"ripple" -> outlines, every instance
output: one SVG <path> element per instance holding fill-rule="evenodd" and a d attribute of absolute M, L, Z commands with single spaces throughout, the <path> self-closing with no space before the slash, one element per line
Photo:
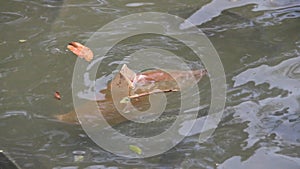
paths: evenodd
<path fill-rule="evenodd" d="M 17 72 L 18 71 L 18 67 L 10 67 L 12 68 L 0 69 L 0 78 L 2 78 L 7 77 L 10 73 Z"/>
<path fill-rule="evenodd" d="M 276 88 L 288 91 L 290 92 L 286 96 L 276 95 L 261 99 L 255 101 L 251 100 L 232 107 L 234 111 L 234 117 L 243 121 L 248 122 L 248 128 L 244 130 L 249 134 L 248 143 L 248 147 L 253 145 L 254 143 L 263 138 L 270 133 L 275 133 L 280 138 L 284 138 L 280 141 L 283 143 L 296 143 L 299 138 L 299 125 L 297 126 L 299 122 L 299 116 L 298 114 L 300 106 L 299 100 L 300 94 L 299 85 L 300 81 L 299 70 L 300 56 L 294 58 L 288 59 L 275 66 L 262 65 L 255 68 L 249 69 L 239 74 L 233 78 L 234 82 L 234 88 L 252 82 L 256 84 L 251 88 L 255 91 L 259 84 L 269 84 L 270 89 Z"/>
<path fill-rule="evenodd" d="M 86 169 L 118 169 L 118 167 L 108 167 L 104 165 L 92 165 L 85 168 Z"/>
<path fill-rule="evenodd" d="M 256 83 L 256 85 L 264 83 L 266 83 L 270 84 L 270 88 L 274 88 L 275 87 L 286 90 L 291 91 L 295 89 L 299 88 L 299 83 L 300 79 L 294 77 L 299 77 L 299 67 L 300 57 L 297 57 L 283 61 L 281 64 L 274 66 L 262 65 L 258 67 L 251 69 L 249 69 L 241 73 L 233 78 L 234 82 L 234 87 L 240 86 L 247 83 L 248 82 L 252 81 Z M 289 77 L 292 76 L 293 78 Z"/>
<path fill-rule="evenodd" d="M 286 75 L 291 78 L 294 79 L 300 79 L 300 63 L 295 63 L 293 66 L 292 64 L 290 68 L 287 72 Z"/>
<path fill-rule="evenodd" d="M 300 16 L 300 6 L 296 6 L 298 7 L 292 7 L 283 9 L 279 9 L 275 11 L 269 11 L 264 14 L 265 15 L 260 16 L 255 19 L 255 22 L 262 24 L 264 26 L 269 26 L 279 24 L 283 21 L 287 19 L 299 18 Z"/>
<path fill-rule="evenodd" d="M 106 4 L 108 3 L 104 0 L 97 0 L 96 2 L 98 3 L 93 2 L 89 3 L 90 2 L 82 3 L 65 3 L 62 1 L 56 1 L 52 3 L 46 3 L 32 2 L 33 1 L 29 2 L 38 6 L 50 8 L 60 8 L 64 7 L 62 8 L 77 7 L 90 7 L 101 6 Z"/>
<path fill-rule="evenodd" d="M 5 112 L 2 116 L 1 114 L 0 118 L 6 118 L 14 116 L 18 116 L 29 117 L 29 114 L 25 111 L 9 111 Z"/>
<path fill-rule="evenodd" d="M 255 5 L 252 11 L 265 11 L 276 10 L 280 9 L 296 7 L 300 5 L 299 1 L 295 1 L 291 0 L 286 1 L 274 0 L 276 1 L 270 0 L 265 1 L 257 0 L 247 0 L 249 1 L 234 0 L 224 1 L 214 0 L 208 4 L 205 5 L 200 9 L 193 14 L 183 23 L 180 26 L 181 29 L 186 29 L 193 26 L 193 24 L 196 25 L 201 25 L 221 15 L 223 11 L 234 8 L 249 5 Z M 286 15 L 286 19 L 287 18 L 293 17 L 293 15 Z M 297 18 L 300 15 L 296 13 L 294 14 Z"/>
<path fill-rule="evenodd" d="M 298 169 L 300 164 L 300 162 L 298 158 L 294 158 L 283 155 L 277 154 L 278 148 L 261 148 L 257 150 L 256 150 L 255 154 L 248 159 L 246 160 L 242 160 L 240 156 L 236 156 L 232 157 L 227 160 L 222 164 L 217 167 L 219 169 L 240 168 L 246 169 L 261 168 L 281 168 Z"/>
<path fill-rule="evenodd" d="M 93 7 L 95 6 L 91 7 L 90 7 L 95 13 L 100 14 L 102 13 L 107 14 L 107 13 L 111 14 L 120 12 L 120 10 L 119 9 L 111 8 L 97 7 Z"/>
<path fill-rule="evenodd" d="M 24 22 L 28 20 L 29 18 L 26 16 L 16 12 L 0 12 L 0 23 L 7 24 L 15 24 Z"/>
<path fill-rule="evenodd" d="M 147 2 L 149 3 L 145 2 L 138 2 L 134 3 L 129 3 L 125 5 L 128 7 L 138 7 L 145 6 L 154 5 L 154 3 Z"/>

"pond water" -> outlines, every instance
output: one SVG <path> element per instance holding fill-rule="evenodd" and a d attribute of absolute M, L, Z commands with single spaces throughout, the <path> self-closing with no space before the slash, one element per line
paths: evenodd
<path fill-rule="evenodd" d="M 181 1 L 177 0 L 169 1 L 121 1 L 87 0 L 83 2 L 51 0 L 11 0 L 0 2 L 0 59 L 0 149 L 5 151 L 21 168 L 136 168 L 288 168 L 300 168 L 300 31 L 300 0 L 295 0 L 245 0 Z M 71 86 L 74 66 L 77 58 L 65 49 L 69 41 L 86 42 L 94 32 L 106 24 L 120 17 L 139 12 L 161 12 L 176 15 L 189 20 L 200 28 L 210 40 L 217 51 L 225 69 L 227 92 L 226 106 L 221 120 L 215 132 L 206 141 L 199 143 L 198 131 L 186 137 L 176 146 L 163 154 L 143 159 L 132 159 L 118 156 L 99 147 L 92 141 L 80 126 L 56 121 L 54 115 L 66 113 L 73 109 L 72 90 Z M 136 50 L 150 46 L 172 51 L 183 58 L 191 67 L 199 68 L 203 65 L 198 61 L 194 61 L 191 53 L 174 40 L 157 36 L 144 35 L 122 42 L 103 61 L 104 63 L 98 71 L 98 79 L 104 79 L 104 84 L 112 78 L 112 73 L 119 64 L 124 63 L 123 58 Z M 147 133 L 147 129 L 160 131 L 162 127 L 157 124 L 144 128 L 140 131 L 129 129 L 140 127 L 129 123 L 117 126 L 131 134 Z M 211 92 L 208 77 L 199 83 L 200 92 L 204 103 L 208 105 Z M 53 99 L 54 91 L 58 91 L 63 95 L 61 100 Z M 189 30 L 187 23 L 182 23 L 182 30 Z M 203 112 L 208 109 L 199 107 Z"/>

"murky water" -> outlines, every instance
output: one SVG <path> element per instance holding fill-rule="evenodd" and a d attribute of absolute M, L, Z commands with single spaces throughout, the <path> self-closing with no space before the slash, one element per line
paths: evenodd
<path fill-rule="evenodd" d="M 90 0 L 82 2 L 49 0 L 39 1 L 15 1 L 0 1 L 0 59 L 0 106 L 0 148 L 6 152 L 23 168 L 146 168 L 294 168 L 300 168 L 300 55 L 299 51 L 300 45 L 300 0 L 285 1 L 281 0 L 252 1 L 248 0 L 216 1 L 122 1 L 112 1 Z M 129 14 L 148 11 L 165 12 L 187 18 L 201 28 L 209 38 L 220 55 L 225 70 L 227 81 L 227 97 L 226 108 L 218 128 L 207 141 L 199 144 L 197 130 L 174 148 L 161 155 L 145 159 L 129 159 L 112 154 L 100 148 L 90 140 L 80 126 L 61 123 L 53 120 L 53 115 L 65 113 L 73 109 L 71 83 L 76 57 L 66 50 L 67 43 L 74 40 L 84 42 L 100 27 L 113 20 Z M 99 79 L 109 80 L 112 76 L 112 72 L 122 61 L 122 57 L 138 49 L 148 46 L 177 51 L 186 61 L 191 60 L 190 54 L 175 41 L 157 36 L 153 37 L 142 36 L 123 43 L 105 60 L 105 64 L 99 71 Z M 205 79 L 199 84 L 204 102 L 209 103 L 209 80 Z M 60 91 L 63 99 L 59 101 L 52 97 L 55 91 Z M 124 124 L 132 135 L 142 131 L 130 130 L 131 124 Z M 189 61 L 192 67 L 201 67 L 201 63 Z M 160 125 L 154 125 L 149 128 L 154 131 Z M 78 150 L 80 155 L 84 150 L 84 158 L 78 157 Z"/>

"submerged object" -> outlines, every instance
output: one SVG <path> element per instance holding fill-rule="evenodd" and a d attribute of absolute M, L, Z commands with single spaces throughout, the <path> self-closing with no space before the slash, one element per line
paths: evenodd
<path fill-rule="evenodd" d="M 91 110 L 90 107 L 95 106 L 95 102 L 97 103 L 97 107 L 106 121 L 111 125 L 115 125 L 128 120 L 118 112 L 120 112 L 128 114 L 134 118 L 136 116 L 145 115 L 146 111 L 150 106 L 149 100 L 149 96 L 160 93 L 181 91 L 189 88 L 198 83 L 201 78 L 207 74 L 207 70 L 203 69 L 190 71 L 170 70 L 163 70 L 159 69 L 149 70 L 143 72 L 137 73 L 130 69 L 124 64 L 121 69 L 107 86 L 107 88 L 100 91 L 104 96 L 102 100 L 92 101 L 86 103 L 79 107 L 76 107 L 74 111 L 64 114 L 55 116 L 58 120 L 69 123 L 78 123 L 77 117 L 75 112 L 83 112 L 90 115 L 100 112 L 95 112 L 95 110 Z M 73 53 L 83 53 L 79 50 L 86 50 L 87 47 L 82 47 L 84 45 L 72 46 Z M 136 110 L 140 110 L 138 114 L 132 113 Z"/>

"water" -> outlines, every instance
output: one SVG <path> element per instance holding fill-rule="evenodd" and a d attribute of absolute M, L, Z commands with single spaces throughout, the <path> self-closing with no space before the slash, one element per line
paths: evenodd
<path fill-rule="evenodd" d="M 0 47 L 1 51 L 0 68 L 0 127 L 0 148 L 8 153 L 23 168 L 161 168 L 300 168 L 300 104 L 299 100 L 300 62 L 299 58 L 300 38 L 299 30 L 300 22 L 300 2 L 296 0 L 284 1 L 280 0 L 270 1 L 216 1 L 186 2 L 174 1 L 170 2 L 166 1 L 111 1 L 91 0 L 82 2 L 46 0 L 42 1 L 16 1 L 0 1 Z M 199 144 L 197 134 L 186 137 L 179 145 L 161 155 L 145 159 L 129 159 L 117 156 L 101 149 L 89 139 L 80 126 L 61 123 L 53 120 L 53 115 L 65 113 L 73 109 L 71 89 L 72 75 L 76 57 L 66 50 L 67 43 L 74 40 L 84 42 L 97 30 L 106 23 L 125 15 L 147 11 L 165 12 L 187 18 L 200 27 L 210 39 L 220 56 L 225 70 L 227 82 L 227 97 L 226 108 L 218 128 L 207 141 Z M 160 45 L 163 49 L 169 49 L 172 45 L 179 48 L 174 49 L 187 60 L 193 60 L 189 53 L 177 43 L 169 39 L 154 37 L 150 40 L 144 40 L 148 36 L 135 38 L 114 51 L 113 56 L 103 61 L 107 64 L 99 69 L 99 76 L 107 81 L 112 76 L 112 72 L 122 60 L 123 55 L 148 45 L 155 47 Z M 200 83 L 201 93 L 205 98 L 209 98 L 209 84 L 207 79 Z M 60 91 L 63 100 L 55 100 L 52 95 L 56 91 Z M 79 159 L 75 162 L 74 152 L 83 152 Z M 201 63 L 189 62 L 191 66 L 201 67 Z M 202 14 L 212 7 L 208 16 Z M 166 46 L 161 46 L 161 42 L 165 42 Z M 209 99 L 202 99 L 207 103 Z"/>

